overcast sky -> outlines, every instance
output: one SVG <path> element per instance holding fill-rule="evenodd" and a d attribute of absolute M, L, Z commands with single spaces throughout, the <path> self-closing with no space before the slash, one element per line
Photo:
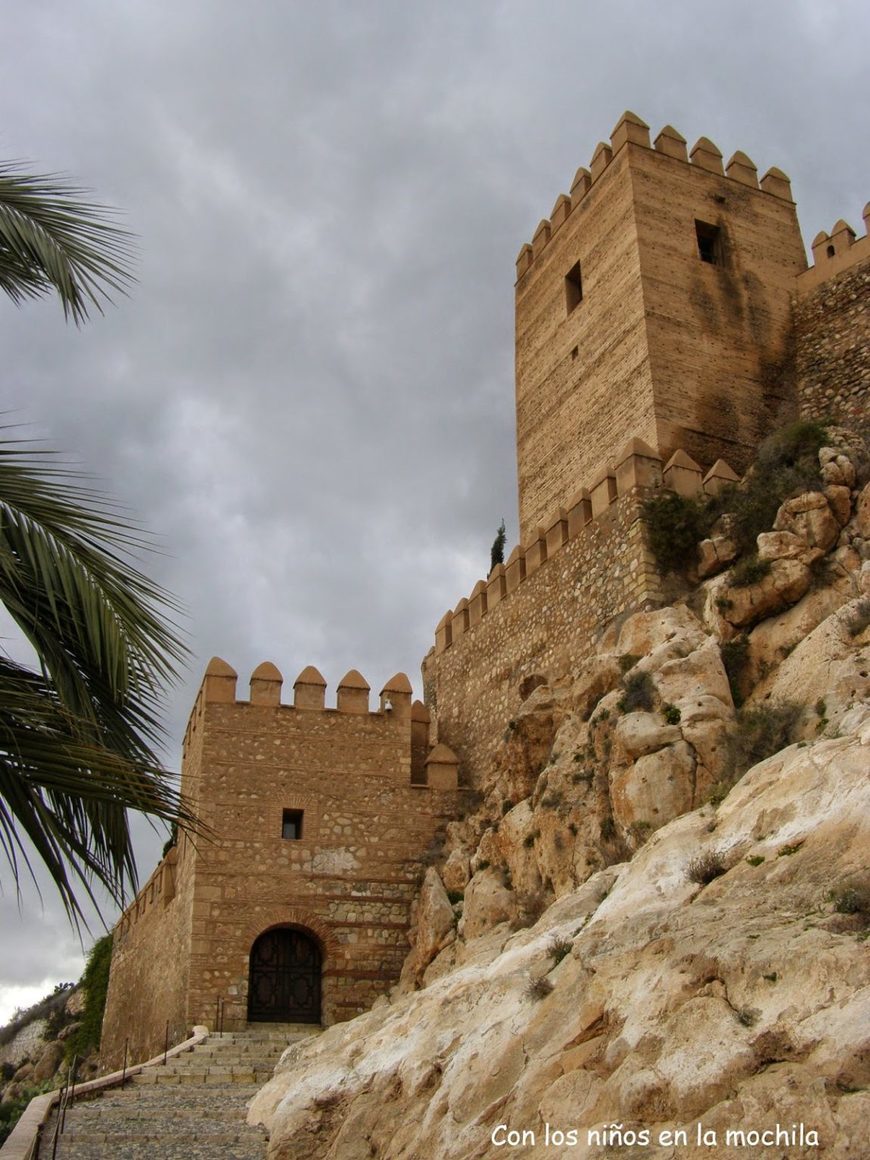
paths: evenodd
<path fill-rule="evenodd" d="M 278 664 L 289 688 L 304 665 L 317 664 L 333 690 L 346 669 L 358 667 L 376 692 L 396 670 L 406 670 L 419 696 L 419 666 L 439 618 L 484 574 L 497 524 L 505 516 L 510 547 L 517 535 L 513 432 L 513 287 L 515 254 L 628 107 L 657 130 L 670 122 L 689 140 L 708 135 L 728 158 L 737 148 L 790 174 L 806 241 L 842 215 L 862 234 L 861 210 L 869 195 L 866 61 L 870 8 L 858 0 L 692 0 L 352 2 L 345 0 L 114 0 L 3 0 L 0 156 L 28 160 L 37 171 L 66 171 L 118 208 L 138 238 L 137 282 L 130 294 L 80 330 L 65 324 L 58 302 L 0 306 L 2 409 L 90 471 L 158 537 L 163 553 L 146 562 L 149 572 L 182 600 L 194 663 L 167 703 L 168 763 L 177 768 L 180 738 L 205 663 L 218 653 L 246 677 L 265 658 Z M 2 866 L 0 1015 L 81 971 L 81 948 L 53 895 L 26 887 L 20 907 Z M 164 838 L 137 824 L 142 878 L 150 873 Z"/>

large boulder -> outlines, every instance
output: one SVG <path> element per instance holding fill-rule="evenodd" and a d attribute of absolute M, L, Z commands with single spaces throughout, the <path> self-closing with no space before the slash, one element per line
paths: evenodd
<path fill-rule="evenodd" d="M 833 547 L 839 536 L 840 525 L 832 512 L 826 496 L 820 492 L 807 492 L 787 501 L 781 505 L 774 522 L 774 531 L 789 531 L 803 539 L 811 547 L 819 548 L 824 552 Z"/>
<path fill-rule="evenodd" d="M 655 752 L 638 758 L 632 765 L 612 771 L 610 786 L 614 820 L 627 832 L 640 828 L 654 830 L 698 804 L 695 798 L 695 774 L 696 760 L 693 748 L 686 742 L 681 740 Z"/>
<path fill-rule="evenodd" d="M 490 866 L 474 875 L 465 893 L 462 917 L 459 922 L 459 932 L 466 941 L 473 939 L 502 923 L 508 922 L 516 916 L 517 906 L 515 894 L 506 886 L 502 873 Z"/>
<path fill-rule="evenodd" d="M 727 623 L 734 628 L 744 628 L 781 611 L 801 598 L 810 586 L 812 575 L 809 567 L 797 559 L 777 559 L 771 562 L 769 571 L 758 582 L 742 585 L 730 583 L 728 574 L 713 581 L 708 591 L 708 603 L 712 603 Z"/>

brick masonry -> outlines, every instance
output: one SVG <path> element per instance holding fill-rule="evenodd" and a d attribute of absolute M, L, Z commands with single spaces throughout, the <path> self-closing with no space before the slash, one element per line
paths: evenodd
<path fill-rule="evenodd" d="M 790 388 L 790 295 L 806 258 L 787 177 L 773 168 L 761 178 L 747 155 L 738 152 L 724 165 L 718 148 L 704 137 L 688 152 L 684 138 L 667 126 L 651 148 L 648 126 L 628 112 L 613 130 L 610 145 L 599 144 L 588 170 L 578 170 L 570 198 L 563 194 L 518 257 L 516 294 L 516 398 L 520 532 L 523 542 L 580 488 L 592 488 L 627 438 L 642 438 L 666 460 L 678 447 L 708 465 L 721 457 L 741 472 L 758 443 L 793 405 Z M 717 233 L 707 262 L 701 258 L 697 222 Z M 565 279 L 580 262 L 583 299 L 575 303 Z"/>
<path fill-rule="evenodd" d="M 870 241 L 867 234 L 858 240 L 845 222 L 839 222 L 830 235 L 818 234 L 813 245 L 815 265 L 798 279 L 794 314 L 797 388 L 801 415 L 815 418 L 828 418 L 848 424 L 867 425 L 870 390 L 870 344 L 867 333 L 867 320 L 870 313 Z M 869 215 L 865 209 L 865 224 Z"/>
<path fill-rule="evenodd" d="M 269 928 L 292 926 L 307 932 L 322 952 L 322 1021 L 328 1025 L 364 1011 L 398 976 L 407 951 L 410 906 L 420 879 L 421 859 L 443 825 L 457 813 L 460 795 L 440 764 L 438 778 L 412 777 L 412 710 L 410 686 L 401 674 L 383 694 L 380 710 L 368 712 L 368 688 L 356 672 L 348 675 L 339 691 L 339 708 L 297 706 L 323 700 L 323 685 L 296 682 L 296 705 L 280 705 L 280 674 L 269 664 L 255 671 L 249 701 L 235 700 L 235 673 L 218 659 L 209 668 L 187 728 L 181 785 L 213 837 L 181 839 L 117 925 L 102 1049 L 103 1065 L 117 1064 L 126 1037 L 135 1058 L 161 1046 L 167 1020 L 173 1039 L 184 1025 L 214 1024 L 219 998 L 227 1030 L 247 1025 L 249 958 L 255 939 Z M 302 812 L 302 837 L 281 837 L 284 810 Z"/>

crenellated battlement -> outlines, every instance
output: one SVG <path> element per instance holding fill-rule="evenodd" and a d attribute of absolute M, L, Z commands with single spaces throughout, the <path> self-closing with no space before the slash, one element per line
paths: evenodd
<path fill-rule="evenodd" d="M 221 657 L 213 657 L 207 667 L 189 719 L 184 741 L 186 747 L 206 704 L 232 704 L 240 706 L 268 706 L 305 713 L 311 711 L 345 714 L 366 714 L 399 722 L 411 721 L 412 714 L 412 686 L 406 674 L 399 672 L 388 680 L 380 691 L 378 708 L 370 712 L 369 701 L 371 686 L 356 669 L 349 670 L 336 686 L 336 707 L 326 708 L 327 683 L 317 668 L 309 665 L 301 671 L 294 682 L 292 703 L 282 701 L 283 674 L 272 662 L 263 662 L 254 669 L 249 680 L 249 695 L 247 699 L 237 697 L 238 673 Z"/>
<path fill-rule="evenodd" d="M 796 278 L 796 291 L 799 298 L 805 296 L 822 283 L 870 259 L 870 201 L 865 206 L 862 214 L 865 232 L 863 237 L 857 237 L 854 229 L 843 219 L 837 220 L 830 233 L 821 230 L 812 240 L 813 265 Z"/>
<path fill-rule="evenodd" d="M 721 458 L 706 471 L 684 450 L 676 450 L 665 465 L 653 449 L 639 439 L 630 439 L 612 465 L 602 469 L 589 489 L 582 489 L 538 527 L 532 538 L 513 548 L 506 562 L 495 567 L 486 580 L 478 580 L 469 597 L 463 597 L 453 610 L 448 610 L 437 625 L 435 635 L 435 655 L 443 653 L 461 637 L 479 624 L 489 612 L 507 600 L 549 560 L 553 559 L 569 543 L 594 531 L 594 525 L 609 517 L 613 505 L 629 497 L 645 497 L 662 488 L 688 498 L 703 494 L 716 496 L 724 486 L 738 481 L 739 475 Z"/>
<path fill-rule="evenodd" d="M 175 880 L 178 855 L 178 847 L 173 845 L 162 858 L 149 878 L 122 912 L 117 925 L 119 932 L 123 935 L 134 924 L 156 907 L 165 907 L 175 896 Z"/>
<path fill-rule="evenodd" d="M 631 145 L 696 168 L 788 202 L 792 202 L 790 178 L 777 167 L 770 167 L 759 180 L 757 167 L 744 151 L 738 151 L 723 165 L 723 154 L 709 138 L 701 136 L 689 151 L 685 138 L 671 125 L 664 126 L 651 144 L 649 126 L 633 112 L 626 111 L 612 131 L 609 142 L 598 142 L 587 169 L 583 166 L 576 171 L 569 194 L 562 193 L 558 196 L 549 217 L 542 219 L 535 231 L 532 240 L 521 247 L 516 262 L 517 280 L 522 279 L 546 248 L 556 233 L 580 205 L 594 186 L 605 174 L 620 151 Z"/>

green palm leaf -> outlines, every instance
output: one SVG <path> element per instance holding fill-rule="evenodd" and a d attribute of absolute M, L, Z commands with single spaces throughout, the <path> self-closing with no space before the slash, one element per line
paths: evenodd
<path fill-rule="evenodd" d="M 198 824 L 163 770 L 154 749 L 161 737 L 158 713 L 161 694 L 186 654 L 167 616 L 177 610 L 169 597 L 134 566 L 129 554 L 148 545 L 109 502 L 49 456 L 8 441 L 0 444 L 0 600 L 38 655 L 39 673 L 0 657 L 0 844 L 17 882 L 22 865 L 30 867 L 29 849 L 44 862 L 73 921 L 82 914 L 75 894 L 78 881 L 92 898 L 92 884 L 99 881 L 119 903 L 137 882 L 126 810 L 134 809 L 190 830 Z"/>
<path fill-rule="evenodd" d="M 102 301 L 111 301 L 109 290 L 122 292 L 131 279 L 129 264 L 132 251 L 131 234 L 105 219 L 112 211 L 86 200 L 88 191 L 70 183 L 68 179 L 58 174 L 29 175 L 16 163 L 0 163 L 0 288 L 17 303 L 52 292 L 59 295 L 65 314 L 79 324 L 87 318 L 89 304 L 102 311 Z"/>

